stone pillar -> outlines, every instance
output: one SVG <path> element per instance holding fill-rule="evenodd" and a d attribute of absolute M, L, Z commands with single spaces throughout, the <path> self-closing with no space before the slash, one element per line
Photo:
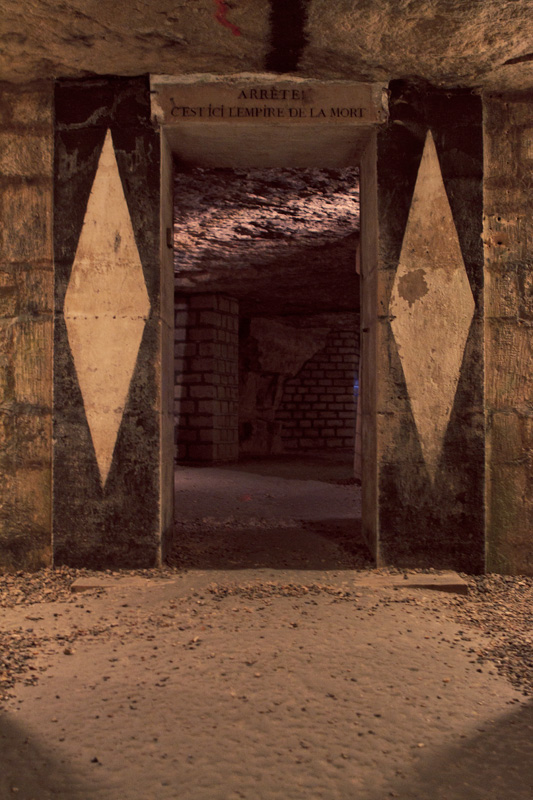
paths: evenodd
<path fill-rule="evenodd" d="M 485 338 L 487 434 L 487 567 L 490 571 L 533 574 L 533 274 L 532 257 L 533 225 L 533 92 L 510 95 L 487 94 L 484 98 L 485 206 L 486 301 Z"/>
<path fill-rule="evenodd" d="M 160 213 L 161 141 L 151 124 L 149 86 L 146 78 L 99 78 L 61 82 L 56 86 L 55 187 L 54 231 L 55 251 L 54 466 L 54 563 L 96 567 L 146 567 L 159 564 L 172 527 L 172 490 L 166 485 L 173 476 L 162 454 L 172 452 L 162 439 L 170 436 L 170 392 L 163 396 L 162 356 L 172 329 L 172 291 L 162 289 L 163 278 L 172 285 L 172 273 L 162 236 Z M 162 264 L 167 266 L 168 275 L 162 276 Z M 168 217 L 168 201 L 161 205 Z"/>
<path fill-rule="evenodd" d="M 367 150 L 362 162 L 362 299 L 363 528 L 380 564 L 450 567 L 478 572 L 484 569 L 484 420 L 483 377 L 482 112 L 480 98 L 465 90 L 446 91 L 396 81 L 390 87 L 390 119 Z"/>
<path fill-rule="evenodd" d="M 10 569 L 37 569 L 51 563 L 51 448 L 53 259 L 52 244 L 53 143 L 53 87 L 49 85 L 14 86 L 5 84 L 0 86 L 0 453 L 0 567 Z"/>
<path fill-rule="evenodd" d="M 176 455 L 180 463 L 210 463 L 235 461 L 239 458 L 238 420 L 238 300 L 218 294 L 200 294 L 188 297 L 180 296 L 176 302 L 175 341 L 175 387 Z"/>

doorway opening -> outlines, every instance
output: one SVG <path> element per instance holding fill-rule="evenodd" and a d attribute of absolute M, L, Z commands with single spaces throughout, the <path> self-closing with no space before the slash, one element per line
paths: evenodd
<path fill-rule="evenodd" d="M 359 279 L 356 266 L 359 237 L 359 159 L 373 140 L 372 128 L 296 129 L 259 125 L 200 124 L 186 122 L 163 130 L 174 159 L 174 206 L 175 350 L 174 374 L 175 536 L 169 552 L 169 562 L 185 568 L 238 568 L 351 569 L 372 563 L 361 535 L 361 475 L 354 476 L 356 425 L 355 387 L 359 384 Z"/>
<path fill-rule="evenodd" d="M 204 168 L 176 160 L 174 170 L 175 390 L 176 533 L 171 559 L 180 566 L 205 568 L 270 567 L 327 569 L 360 567 L 370 562 L 360 539 L 360 473 L 353 474 L 359 365 L 359 278 L 355 270 L 359 235 L 359 177 L 357 167 L 321 168 Z"/>

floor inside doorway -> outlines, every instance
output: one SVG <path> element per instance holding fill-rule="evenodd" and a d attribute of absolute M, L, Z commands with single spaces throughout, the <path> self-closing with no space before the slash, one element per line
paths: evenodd
<path fill-rule="evenodd" d="M 211 467 L 176 466 L 175 475 L 175 534 L 170 563 L 183 568 L 222 569 L 277 568 L 282 569 L 360 569 L 373 563 L 361 537 L 361 490 L 353 475 L 353 453 L 337 452 L 304 455 L 241 459 L 240 463 Z"/>

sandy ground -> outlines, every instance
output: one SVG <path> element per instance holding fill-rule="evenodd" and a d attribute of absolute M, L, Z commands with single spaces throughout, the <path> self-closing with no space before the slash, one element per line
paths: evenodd
<path fill-rule="evenodd" d="M 305 527 L 308 522 L 349 520 L 357 504 L 357 488 L 324 481 L 307 489 L 314 499 L 304 506 L 304 516 L 283 504 L 296 484 L 313 480 L 262 475 L 285 481 L 277 490 L 247 471 L 242 483 L 227 469 L 223 480 L 236 480 L 237 501 L 226 507 L 207 492 L 212 504 L 199 501 L 207 471 L 195 471 L 199 497 L 180 498 L 191 507 L 177 531 L 186 539 L 188 563 L 211 553 L 209 565 L 170 569 L 150 576 L 107 576 L 112 588 L 75 595 L 48 590 L 52 601 L 30 596 L 1 611 L 0 635 L 25 644 L 25 666 L 0 711 L 0 798 L 83 800 L 309 800 L 384 800 L 393 797 L 409 800 L 529 800 L 533 792 L 533 706 L 527 696 L 478 657 L 491 636 L 456 618 L 454 596 L 420 590 L 361 587 L 361 572 L 349 565 L 360 557 L 358 548 L 345 548 L 345 528 L 338 536 Z M 274 558 L 259 544 L 261 537 L 280 548 Z M 325 501 L 340 489 L 344 500 L 335 506 Z M 185 477 L 177 475 L 178 499 Z M 225 503 L 233 490 L 226 484 Z M 251 554 L 242 552 L 252 540 Z"/>

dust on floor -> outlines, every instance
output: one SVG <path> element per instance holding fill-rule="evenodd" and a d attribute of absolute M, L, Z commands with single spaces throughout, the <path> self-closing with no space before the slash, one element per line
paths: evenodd
<path fill-rule="evenodd" d="M 173 554 L 183 564 L 161 570 L 108 573 L 110 588 L 72 595 L 71 581 L 89 571 L 65 569 L 0 577 L 0 686 L 5 694 L 0 720 L 0 798 L 77 800 L 384 800 L 396 797 L 405 800 L 529 800 L 533 783 L 533 709 L 530 699 L 531 605 L 532 579 L 469 578 L 470 596 L 457 596 L 383 585 L 383 578 L 394 570 L 374 570 L 356 537 L 358 487 L 297 476 L 282 479 L 308 494 L 303 513 L 289 514 L 289 487 L 280 485 L 278 499 L 271 503 L 272 483 L 256 482 L 249 471 L 240 481 L 227 468 L 225 482 L 233 480 L 237 502 L 227 509 L 196 478 L 198 504 L 182 496 L 182 510 Z M 339 506 L 331 505 L 330 489 L 347 490 Z M 361 577 L 377 575 L 380 589 L 361 586 Z"/>

